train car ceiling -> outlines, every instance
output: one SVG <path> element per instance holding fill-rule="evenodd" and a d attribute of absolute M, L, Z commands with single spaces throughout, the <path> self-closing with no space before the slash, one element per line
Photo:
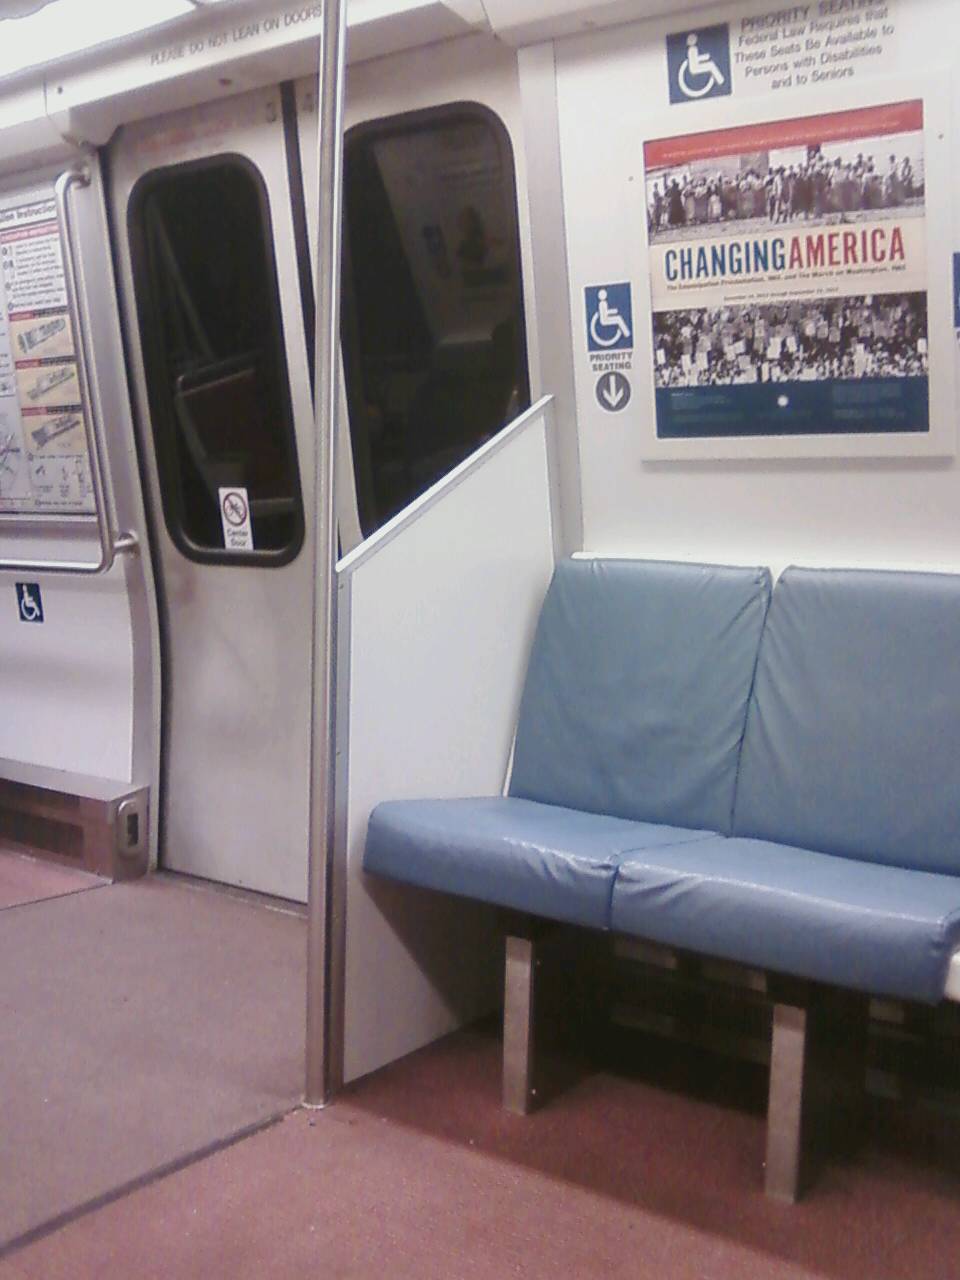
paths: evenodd
<path fill-rule="evenodd" d="M 78 145 L 104 145 L 121 124 L 229 96 L 241 90 L 273 85 L 316 72 L 321 5 L 307 0 L 238 0 L 215 4 L 144 30 L 115 25 L 116 38 L 69 54 L 57 45 L 44 47 L 45 66 L 4 76 L 0 63 L 0 172 L 21 170 L 41 158 L 62 157 Z M 489 28 L 480 0 L 353 0 L 350 5 L 348 59 L 353 64 Z M 57 13 L 57 6 L 22 22 L 30 24 Z M 169 0 L 175 6 L 187 0 Z"/>
<path fill-rule="evenodd" d="M 92 6 L 85 0 L 17 0 L 0 0 L 0 18 L 18 19 L 5 23 L 0 50 L 0 76 L 17 74 L 27 69 L 48 65 L 56 59 L 66 58 L 180 18 L 194 11 L 192 0 L 138 0 L 138 4 L 122 6 Z"/>
<path fill-rule="evenodd" d="M 705 8 L 704 0 L 603 0 L 599 3 L 585 3 L 581 0 L 484 0 L 484 5 L 491 29 L 500 38 L 509 43 L 520 46 L 640 20 Z"/>

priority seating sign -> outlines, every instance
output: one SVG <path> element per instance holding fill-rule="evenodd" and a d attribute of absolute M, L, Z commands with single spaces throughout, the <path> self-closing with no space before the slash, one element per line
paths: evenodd
<path fill-rule="evenodd" d="M 666 43 L 670 104 L 703 100 L 732 94 L 732 84 L 729 26 L 725 23 L 667 35 Z"/>
<path fill-rule="evenodd" d="M 585 289 L 587 343 L 590 353 L 631 350 L 634 346 L 631 289 L 629 282 L 590 286 Z"/>

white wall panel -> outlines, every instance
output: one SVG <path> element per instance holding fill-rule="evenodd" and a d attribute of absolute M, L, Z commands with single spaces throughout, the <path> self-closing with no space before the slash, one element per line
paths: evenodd
<path fill-rule="evenodd" d="M 338 704 L 349 707 L 338 728 L 347 759 L 345 847 L 346 868 L 345 1075 L 349 1081 L 449 1031 L 489 1007 L 501 977 L 502 958 L 488 909 L 366 877 L 360 869 L 368 817 L 375 803 L 390 798 L 499 794 L 503 786 L 530 641 L 554 562 L 546 413 L 541 403 L 340 563 L 339 577 L 343 663 Z"/>
<path fill-rule="evenodd" d="M 90 185 L 71 194 L 73 244 L 78 268 L 83 319 L 92 366 L 93 401 L 102 420 L 106 450 L 105 464 L 119 531 L 132 531 L 140 541 L 137 554 L 119 556 L 110 571 L 101 575 L 70 576 L 22 569 L 0 572 L 0 758 L 147 785 L 154 783 L 156 761 L 154 700 L 152 582 L 135 459 L 99 168 L 92 164 Z M 0 560 L 97 562 L 100 552 L 95 526 L 87 519 L 7 516 L 0 524 Z M 16 582 L 38 582 L 45 616 L 42 624 L 21 622 L 18 612 Z M 10 179 L 4 190 L 31 192 L 57 172 L 48 170 Z"/>
<path fill-rule="evenodd" d="M 643 175 L 642 143 L 667 120 L 676 134 L 705 126 L 689 104 L 667 107 L 665 34 L 683 28 L 772 10 L 761 2 L 711 8 L 687 19 L 658 19 L 564 41 L 557 45 L 558 91 L 571 284 L 570 299 L 578 393 L 586 546 L 603 551 L 774 565 L 800 563 L 960 568 L 960 468 L 955 460 L 893 458 L 644 462 L 641 440 L 652 413 L 652 398 L 640 348 L 635 355 L 634 399 L 626 411 L 611 415 L 598 408 L 592 379 L 586 378 L 583 287 L 605 281 L 632 280 L 635 327 L 649 326 L 649 304 L 643 246 L 642 201 L 633 194 Z M 956 76 L 960 7 L 948 0 L 914 0 L 894 6 L 896 21 L 909 29 L 901 46 L 923 51 L 924 77 L 960 83 Z M 952 203 L 951 218 L 929 247 L 930 278 L 948 275 L 958 234 L 956 190 L 930 191 L 927 200 Z M 799 111 L 831 111 L 836 100 L 823 85 L 792 94 Z M 944 425 L 952 431 L 956 413 L 951 402 Z M 765 96 L 755 100 L 758 119 L 764 119 Z M 882 83 L 875 76 L 862 79 L 865 87 Z M 954 122 L 960 97 L 954 87 Z M 777 94 L 777 115 L 786 102 Z"/>
<path fill-rule="evenodd" d="M 108 575 L 75 578 L 0 573 L 0 758 L 123 780 L 131 779 L 133 664 L 130 612 L 122 562 L 118 562 Z M 45 619 L 44 624 L 25 624 L 19 618 L 14 581 L 24 579 L 40 581 Z"/>

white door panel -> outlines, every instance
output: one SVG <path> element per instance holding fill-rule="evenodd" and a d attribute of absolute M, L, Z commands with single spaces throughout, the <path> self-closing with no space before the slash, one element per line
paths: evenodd
<path fill-rule="evenodd" d="M 125 128 L 111 148 L 115 217 L 120 247 L 123 298 L 135 379 L 141 446 L 154 527 L 164 629 L 164 763 L 161 819 L 162 863 L 169 868 L 302 901 L 307 891 L 307 772 L 310 693 L 310 522 L 312 517 L 313 423 L 280 91 L 262 91 Z M 140 178 L 156 169 L 223 155 L 239 156 L 254 166 L 264 181 L 268 198 L 306 533 L 302 548 L 292 561 L 282 566 L 197 562 L 178 549 L 164 519 L 137 315 L 127 217 L 131 193 Z"/>

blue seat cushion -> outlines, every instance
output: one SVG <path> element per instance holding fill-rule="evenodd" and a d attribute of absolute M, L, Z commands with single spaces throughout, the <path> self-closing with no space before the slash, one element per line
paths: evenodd
<path fill-rule="evenodd" d="M 960 876 L 960 575 L 879 571 L 788 569 L 777 583 L 763 636 L 743 746 L 733 834 L 778 842 L 840 856 Z"/>
<path fill-rule="evenodd" d="M 759 840 L 717 838 L 653 851 L 621 861 L 612 897 L 612 929 L 620 932 L 796 976 L 872 993 L 935 1003 L 941 999 L 950 958 L 960 936 L 960 878 L 835 857 Z"/>
<path fill-rule="evenodd" d="M 583 559 L 559 563 L 543 605 L 532 649 L 520 708 L 510 789 L 511 796 L 639 821 L 730 833 L 738 762 L 759 643 L 770 592 L 767 569 L 629 560 Z"/>
<path fill-rule="evenodd" d="M 652 846 L 707 839 L 712 833 L 628 821 L 514 798 L 489 798 L 389 801 L 379 804 L 370 815 L 363 869 L 421 887 L 474 898 L 543 917 L 600 929 L 609 928 L 611 892 L 617 868 L 624 858 Z"/>

